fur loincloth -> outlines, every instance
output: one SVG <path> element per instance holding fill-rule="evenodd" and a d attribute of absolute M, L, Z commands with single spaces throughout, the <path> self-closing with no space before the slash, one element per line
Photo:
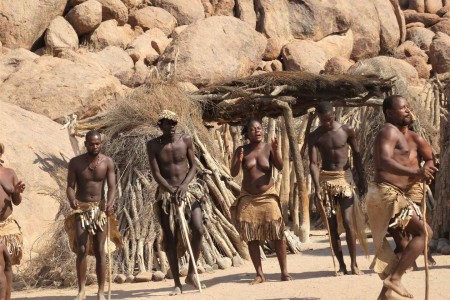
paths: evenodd
<path fill-rule="evenodd" d="M 88 255 L 94 255 L 94 245 L 92 236 L 96 234 L 99 231 L 104 231 L 104 229 L 107 225 L 108 217 L 105 212 L 100 209 L 98 202 L 79 202 L 79 209 L 73 211 L 70 215 L 66 217 L 64 224 L 66 232 L 67 232 L 71 249 L 75 253 L 77 253 L 77 236 L 76 231 L 77 225 L 77 221 L 81 222 L 82 229 L 88 232 L 89 236 L 88 239 Z M 111 252 L 123 246 L 122 240 L 120 234 L 117 229 L 118 222 L 113 214 L 109 218 L 110 242 L 111 240 L 109 252 Z M 105 243 L 105 247 L 107 247 L 107 243 Z"/>
<path fill-rule="evenodd" d="M 258 240 L 258 241 L 273 240 L 281 240 L 284 235 L 284 222 L 282 217 L 280 201 L 274 184 L 272 187 L 262 194 L 253 195 L 242 189 L 240 194 L 233 205 L 236 210 L 236 228 L 239 233 L 241 238 L 246 242 Z"/>
<path fill-rule="evenodd" d="M 172 194 L 164 189 L 163 187 L 159 186 L 156 192 L 156 197 L 157 205 L 155 205 L 155 214 L 160 221 L 162 214 L 169 216 L 170 229 L 173 235 L 177 237 L 177 252 L 179 258 L 187 251 L 187 245 L 182 236 L 181 229 L 179 226 L 179 219 L 177 215 L 177 205 L 172 200 Z M 188 186 L 185 199 L 183 201 L 182 206 L 182 210 L 187 223 L 189 223 L 191 219 L 192 206 L 194 202 L 198 202 L 202 211 L 203 223 L 208 222 L 209 218 L 205 205 L 205 197 L 208 195 L 207 188 L 199 181 L 194 178 Z M 164 238 L 163 234 L 163 245 L 166 245 Z M 188 234 L 191 235 L 189 227 L 188 229 Z"/>
<path fill-rule="evenodd" d="M 23 238 L 20 226 L 14 218 L 10 215 L 6 220 L 0 222 L 0 243 L 3 243 L 8 251 L 11 257 L 11 264 L 16 265 L 20 264 L 20 261 L 22 257 L 23 251 Z"/>
<path fill-rule="evenodd" d="M 405 193 L 399 188 L 388 183 L 374 183 L 369 185 L 368 192 L 366 196 L 367 209 L 370 226 L 372 232 L 374 247 L 374 259 L 370 267 L 383 279 L 390 275 L 396 267 L 398 262 L 398 258 L 389 244 L 386 238 L 386 233 L 389 228 L 398 228 L 402 230 L 407 226 L 413 215 L 415 215 L 421 218 L 420 208 L 412 201 L 406 197 Z"/>
<path fill-rule="evenodd" d="M 358 194 L 355 189 L 355 185 L 351 171 L 348 169 L 344 171 L 331 171 L 321 170 L 320 173 L 319 181 L 322 191 L 322 197 L 324 205 L 326 217 L 330 219 L 332 215 L 335 215 L 337 220 L 339 234 L 344 233 L 345 232 L 340 205 L 339 206 L 338 198 L 353 198 L 353 215 L 352 213 L 354 228 L 358 241 L 365 253 L 368 255 L 367 241 L 365 231 L 366 228 L 365 217 L 361 207 Z"/>

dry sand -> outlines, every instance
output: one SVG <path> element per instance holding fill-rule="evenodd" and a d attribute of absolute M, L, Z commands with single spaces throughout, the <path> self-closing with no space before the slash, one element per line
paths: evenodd
<path fill-rule="evenodd" d="M 376 299 L 381 288 L 381 282 L 378 275 L 369 270 L 370 262 L 359 251 L 357 260 L 360 267 L 366 274 L 360 276 L 350 275 L 339 277 L 334 276 L 333 266 L 327 239 L 323 232 L 315 231 L 312 237 L 311 249 L 296 255 L 288 255 L 288 270 L 295 280 L 288 282 L 280 282 L 279 266 L 276 257 L 270 257 L 262 263 L 268 282 L 250 287 L 249 283 L 254 277 L 254 270 L 250 261 L 245 262 L 245 266 L 223 270 L 219 270 L 209 274 L 201 274 L 201 280 L 208 287 L 201 294 L 189 287 L 185 287 L 185 293 L 174 298 L 167 296 L 173 287 L 173 280 L 168 280 L 161 282 L 119 284 L 112 284 L 112 299 L 180 299 L 184 300 L 193 299 L 256 299 L 261 300 L 284 299 L 328 299 L 332 300 L 343 299 Z M 430 300 L 450 299 L 450 256 L 436 255 L 437 266 L 430 269 Z M 75 298 L 76 289 L 33 289 L 13 293 L 13 299 L 66 300 Z M 425 279 L 423 256 L 418 261 L 419 271 L 406 273 L 403 278 L 404 286 L 418 299 L 424 299 Z M 96 285 L 92 285 L 87 288 L 87 299 L 95 299 Z M 345 257 L 348 268 L 350 263 L 347 248 L 343 242 Z M 391 299 L 407 299 L 395 295 Z M 372 244 L 370 239 L 370 250 Z"/>

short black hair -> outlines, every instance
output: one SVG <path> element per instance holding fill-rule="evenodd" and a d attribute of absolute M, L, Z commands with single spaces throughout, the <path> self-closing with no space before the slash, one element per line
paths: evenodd
<path fill-rule="evenodd" d="M 317 105 L 316 110 L 318 114 L 326 114 L 330 112 L 333 112 L 333 107 L 331 103 L 326 101 L 322 101 L 324 102 L 321 102 Z"/>
<path fill-rule="evenodd" d="M 260 120 L 253 116 L 248 118 L 242 128 L 241 132 L 242 136 L 244 136 L 245 139 L 248 139 L 248 131 L 250 124 L 256 121 L 257 122 L 261 124 L 262 124 Z"/>
<path fill-rule="evenodd" d="M 383 102 L 382 107 L 384 115 L 386 115 L 387 108 L 388 109 L 392 109 L 394 100 L 398 98 L 403 98 L 403 96 L 397 94 L 395 95 L 391 95 L 385 98 Z"/>
<path fill-rule="evenodd" d="M 91 130 L 88 132 L 87 133 L 85 137 L 85 139 L 87 142 L 90 138 L 98 136 L 101 140 L 101 133 L 100 135 L 99 131 L 95 130 Z"/>

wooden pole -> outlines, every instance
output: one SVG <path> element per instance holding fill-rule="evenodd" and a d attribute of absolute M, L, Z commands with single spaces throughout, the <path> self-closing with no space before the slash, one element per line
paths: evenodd
<path fill-rule="evenodd" d="M 423 223 L 425 235 L 425 247 L 424 251 L 425 277 L 425 285 L 426 283 L 425 292 L 425 300 L 429 300 L 429 276 L 428 255 L 428 234 L 426 218 L 427 200 L 427 186 L 425 180 L 422 185 L 423 195 L 422 203 Z"/>
<path fill-rule="evenodd" d="M 110 231 L 110 223 L 109 216 L 107 216 L 107 242 L 108 260 L 108 269 L 109 273 L 108 292 L 108 300 L 111 300 L 111 294 L 112 276 L 112 263 L 110 245 L 110 240 L 111 236 Z"/>

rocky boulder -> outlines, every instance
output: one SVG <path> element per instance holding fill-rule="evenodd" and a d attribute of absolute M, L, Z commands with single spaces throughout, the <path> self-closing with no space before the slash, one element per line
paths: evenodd
<path fill-rule="evenodd" d="M 173 65 L 177 55 L 176 75 L 178 80 L 191 82 L 196 85 L 204 85 L 246 76 L 250 75 L 261 60 L 266 47 L 266 38 L 257 32 L 246 23 L 234 17 L 217 16 L 198 21 L 190 25 L 175 38 L 167 48 L 159 60 L 158 66 L 162 71 L 169 63 Z"/>
<path fill-rule="evenodd" d="M 76 6 L 70 10 L 66 16 L 67 21 L 70 23 L 79 36 L 94 31 L 100 24 L 102 20 L 102 6 L 98 1 L 94 0 L 89 0 Z"/>
<path fill-rule="evenodd" d="M 130 15 L 129 19 L 129 23 L 133 26 L 140 26 L 142 29 L 147 30 L 155 27 L 161 29 L 168 37 L 173 30 L 177 24 L 177 20 L 170 13 L 163 9 L 159 7 L 151 7 L 149 6 L 135 11 Z"/>
<path fill-rule="evenodd" d="M 398 22 L 394 8 L 390 0 L 374 0 L 373 2 L 375 6 L 378 17 L 380 21 L 380 48 L 381 46 L 380 53 L 385 54 L 391 53 L 400 43 L 401 39 L 401 30 L 399 22 Z"/>
<path fill-rule="evenodd" d="M 339 57 L 333 57 L 326 62 L 324 69 L 323 74 L 332 75 L 341 75 L 346 74 L 349 68 L 355 63 L 354 61 L 347 58 Z"/>
<path fill-rule="evenodd" d="M 68 49 L 77 49 L 79 44 L 78 35 L 70 24 L 63 17 L 59 16 L 52 21 L 49 26 L 45 34 L 45 43 L 48 49 L 52 51 L 53 53 Z"/>
<path fill-rule="evenodd" d="M 255 9 L 254 8 L 254 0 L 236 0 L 236 17 L 249 24 L 252 28 L 256 28 L 256 22 L 257 22 Z"/>
<path fill-rule="evenodd" d="M 105 21 L 113 19 L 114 19 L 119 23 L 117 24 L 121 26 L 127 23 L 128 17 L 128 9 L 125 5 L 121 0 L 96 0 L 101 3 L 102 9 L 102 20 Z"/>
<path fill-rule="evenodd" d="M 5 146 L 5 153 L 2 158 L 5 166 L 13 168 L 19 177 L 26 185 L 21 204 L 14 207 L 13 215 L 21 226 L 24 240 L 24 251 L 21 264 L 23 265 L 29 261 L 30 253 L 32 257 L 38 255 L 34 251 L 48 241 L 45 237 L 50 237 L 59 207 L 58 201 L 51 196 L 60 195 L 65 187 L 65 173 L 59 174 L 60 170 L 64 170 L 74 153 L 66 130 L 61 130 L 61 125 L 44 116 L 25 110 L 9 103 L 0 102 L 0 125 L 2 129 L 0 140 Z"/>
<path fill-rule="evenodd" d="M 407 24 L 409 23 L 420 22 L 424 24 L 427 27 L 431 26 L 435 24 L 440 21 L 440 17 L 434 14 L 424 13 L 419 13 L 416 11 L 410 10 L 406 10 L 404 11 L 405 19 Z"/>
<path fill-rule="evenodd" d="M 427 62 L 420 56 L 413 56 L 403 59 L 415 68 L 418 73 L 419 78 L 428 79 L 429 79 L 430 76 L 431 66 L 427 64 Z"/>
<path fill-rule="evenodd" d="M 426 28 L 415 27 L 407 30 L 407 40 L 414 42 L 417 46 L 423 50 L 428 51 L 435 33 L 432 31 Z"/>
<path fill-rule="evenodd" d="M 294 40 L 283 48 L 282 53 L 283 62 L 285 70 L 290 71 L 304 71 L 312 73 L 319 74 L 324 68 L 325 64 L 329 58 L 325 52 L 316 42 L 308 40 Z"/>
<path fill-rule="evenodd" d="M 156 0 L 154 5 L 162 8 L 167 11 L 176 18 L 178 25 L 187 25 L 192 23 L 197 20 L 205 18 L 203 6 L 200 0 Z"/>
<path fill-rule="evenodd" d="M 143 5 L 144 1 L 145 0 L 121 0 L 129 10 L 131 10 L 142 5 Z"/>
<path fill-rule="evenodd" d="M 446 35 L 450 35 L 450 19 L 447 19 L 445 18 L 443 19 L 434 25 L 430 27 L 430 31 L 431 30 L 436 33 L 438 32 L 442 32 L 448 34 Z"/>
<path fill-rule="evenodd" d="M 20 47 L 28 49 L 37 48 L 35 45 L 42 36 L 52 20 L 56 17 L 62 15 L 66 6 L 67 0 L 48 0 L 44 1 L 26 0 L 16 0 L 12 1 L 6 0 L 0 0 L 0 40 L 4 47 L 13 48 L 18 48 Z"/>
<path fill-rule="evenodd" d="M 120 47 L 124 49 L 134 40 L 135 35 L 129 24 L 127 24 L 124 26 L 118 26 L 117 20 L 107 20 L 109 21 L 102 22 L 98 28 L 93 32 L 84 38 L 89 47 L 94 50 L 97 51 L 101 50 L 109 46 L 116 46 Z"/>
<path fill-rule="evenodd" d="M 69 114 L 77 113 L 80 118 L 93 115 L 105 107 L 107 103 L 113 102 L 124 94 L 119 80 L 96 65 L 92 65 L 49 56 L 35 57 L 35 54 L 30 54 L 30 60 L 22 53 L 11 51 L 8 55 L 0 56 L 0 70 L 4 69 L 8 71 L 0 73 L 3 78 L 0 82 L 0 101 L 11 103 L 33 112 L 46 116 L 52 119 L 59 119 Z M 22 59 L 16 59 L 17 55 Z"/>
<path fill-rule="evenodd" d="M 443 6 L 442 0 L 426 0 L 424 4 L 425 12 L 435 14 L 440 10 Z"/>
<path fill-rule="evenodd" d="M 351 27 L 352 17 L 350 13 L 351 7 L 346 0 L 319 1 L 315 0 L 307 0 L 303 1 L 291 0 L 287 0 L 289 17 L 289 22 L 293 36 L 297 39 L 310 39 L 316 41 L 318 41 L 329 35 L 333 34 L 346 32 Z M 284 23 L 284 19 L 279 21 Z"/>
<path fill-rule="evenodd" d="M 409 2 L 408 9 L 416 11 L 420 13 L 424 13 L 425 11 L 425 0 L 409 0 Z"/>
<path fill-rule="evenodd" d="M 427 62 L 429 57 L 428 56 L 425 51 L 421 49 L 412 41 L 406 41 L 394 50 L 394 57 L 400 59 L 404 59 L 410 57 L 416 56 L 420 57 L 426 62 Z"/>
<path fill-rule="evenodd" d="M 218 0 L 220 1 L 214 0 L 209 0 L 209 2 L 213 5 L 214 11 L 214 15 L 219 16 L 234 16 L 234 12 L 235 0 Z M 208 0 L 204 0 L 207 1 L 208 1 Z"/>
<path fill-rule="evenodd" d="M 430 55 L 430 61 L 432 65 L 433 69 L 436 73 L 444 73 L 450 71 L 450 36 L 444 33 L 439 32 L 435 36 L 430 46 L 429 57 Z"/>
<path fill-rule="evenodd" d="M 148 58 L 148 59 L 148 62 L 152 64 L 152 63 L 156 61 L 159 56 L 165 49 L 169 43 L 169 40 L 162 31 L 157 28 L 154 28 L 137 37 L 127 48 L 127 52 L 131 57 L 135 61 L 139 61 L 137 60 Z M 149 56 L 154 57 L 149 59 Z"/>
<path fill-rule="evenodd" d="M 282 47 L 288 43 L 293 38 L 289 23 L 289 8 L 287 4 L 287 0 L 257 0 L 255 3 L 256 16 L 257 16 L 256 30 L 264 34 L 268 39 L 267 47 L 264 56 L 264 60 L 269 60 L 276 59 L 280 54 Z M 274 9 L 275 6 L 278 9 Z"/>

